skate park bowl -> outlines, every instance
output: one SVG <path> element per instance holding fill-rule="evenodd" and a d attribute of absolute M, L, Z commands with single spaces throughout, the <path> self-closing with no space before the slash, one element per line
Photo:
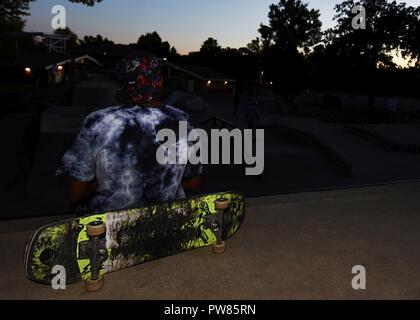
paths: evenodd
<path fill-rule="evenodd" d="M 72 100 L 72 105 L 76 106 L 93 108 L 97 108 L 109 106 L 113 106 L 117 104 L 116 97 L 118 85 L 115 81 L 108 80 L 106 81 L 83 81 L 74 86 Z"/>
<path fill-rule="evenodd" d="M 182 91 L 173 91 L 169 96 L 164 99 L 165 104 L 178 108 L 190 114 L 199 113 L 206 111 L 207 105 L 204 99 L 196 95 L 187 93 Z"/>
<path fill-rule="evenodd" d="M 60 164 L 61 158 L 74 141 L 83 120 L 87 115 L 96 110 L 107 107 L 117 105 L 116 96 L 118 86 L 116 82 L 105 80 L 93 80 L 89 81 L 83 81 L 75 85 L 73 91 L 72 106 L 51 106 L 42 112 L 40 126 L 39 137 L 35 153 L 33 165 L 26 184 L 26 192 L 32 197 L 42 201 L 48 198 L 49 209 L 44 211 L 53 211 L 67 209 L 62 204 L 66 204 L 65 197 L 65 178 L 56 176 L 56 171 Z"/>
<path fill-rule="evenodd" d="M 27 181 L 26 190 L 30 195 L 38 198 L 61 199 L 57 203 L 65 203 L 64 194 L 65 180 L 61 177 L 57 177 L 55 173 L 65 152 L 72 144 L 81 126 L 83 119 L 94 110 L 93 108 L 69 106 L 52 106 L 44 111 L 41 115 L 40 131 L 32 168 Z"/>

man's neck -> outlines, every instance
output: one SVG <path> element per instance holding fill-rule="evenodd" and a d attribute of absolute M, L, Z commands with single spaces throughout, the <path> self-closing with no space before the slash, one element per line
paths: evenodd
<path fill-rule="evenodd" d="M 144 106 L 157 107 L 163 107 L 164 105 L 160 100 L 156 99 L 149 101 L 143 104 Z"/>

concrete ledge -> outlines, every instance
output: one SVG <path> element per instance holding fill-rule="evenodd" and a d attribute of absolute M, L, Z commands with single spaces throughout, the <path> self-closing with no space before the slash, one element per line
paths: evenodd
<path fill-rule="evenodd" d="M 356 134 L 364 136 L 378 142 L 390 150 L 398 152 L 420 153 L 420 145 L 415 143 L 409 142 L 404 142 L 400 139 L 401 140 L 396 140 L 385 136 L 373 130 L 360 127 L 352 126 L 348 125 L 344 125 L 343 128 L 353 134 Z"/>
<path fill-rule="evenodd" d="M 394 182 L 370 185 L 355 185 L 344 187 L 330 188 L 286 193 L 277 195 L 257 197 L 247 198 L 246 203 L 247 208 L 260 207 L 282 203 L 292 202 L 315 201 L 325 199 L 344 197 L 348 197 L 379 193 L 389 193 L 407 190 L 418 190 L 420 193 L 420 180 L 416 179 L 411 180 L 399 181 Z"/>
<path fill-rule="evenodd" d="M 339 152 L 331 145 L 326 142 L 315 132 L 310 132 L 290 125 L 278 124 L 277 125 L 259 126 L 259 128 L 275 128 L 282 131 L 287 136 L 291 137 L 300 141 L 304 144 L 311 145 L 317 148 L 328 157 L 328 158 L 336 168 L 340 172 L 350 177 L 352 176 L 353 166 L 351 162 Z"/>

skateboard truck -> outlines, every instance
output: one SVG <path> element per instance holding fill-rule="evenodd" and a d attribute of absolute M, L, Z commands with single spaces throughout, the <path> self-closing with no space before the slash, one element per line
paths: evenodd
<path fill-rule="evenodd" d="M 215 254 L 219 254 L 224 253 L 226 245 L 223 239 L 223 231 L 224 211 L 228 208 L 229 204 L 228 199 L 224 198 L 220 198 L 215 201 L 215 207 L 217 211 L 216 215 L 211 216 L 208 218 L 208 222 L 210 229 L 212 229 L 215 234 L 216 238 L 216 242 L 213 246 L 212 249 Z"/>
<path fill-rule="evenodd" d="M 101 265 L 106 254 L 106 249 L 104 254 L 103 242 L 102 244 L 100 237 L 105 233 L 106 229 L 105 224 L 101 221 L 95 221 L 88 224 L 86 228 L 87 235 L 91 238 L 90 245 L 90 252 L 89 257 L 90 261 L 91 277 L 85 281 L 85 287 L 86 291 L 91 292 L 95 292 L 103 288 L 104 284 L 104 277 L 100 275 L 100 271 Z"/>

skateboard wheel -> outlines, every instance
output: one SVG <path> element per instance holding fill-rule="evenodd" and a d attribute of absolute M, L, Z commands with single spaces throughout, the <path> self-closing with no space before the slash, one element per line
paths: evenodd
<path fill-rule="evenodd" d="M 106 229 L 105 224 L 101 221 L 95 221 L 90 223 L 89 223 L 86 228 L 87 235 L 91 237 L 96 237 L 100 236 L 104 234 Z"/>
<path fill-rule="evenodd" d="M 213 244 L 212 249 L 214 254 L 221 254 L 225 252 L 226 246 L 225 242 L 223 240 L 221 243 L 217 243 Z"/>
<path fill-rule="evenodd" d="M 85 290 L 88 292 L 94 292 L 98 291 L 104 287 L 104 277 L 102 276 L 95 280 L 90 279 L 85 281 Z"/>
<path fill-rule="evenodd" d="M 223 198 L 220 198 L 215 201 L 215 208 L 218 210 L 223 210 L 228 208 L 229 202 L 227 199 Z"/>

